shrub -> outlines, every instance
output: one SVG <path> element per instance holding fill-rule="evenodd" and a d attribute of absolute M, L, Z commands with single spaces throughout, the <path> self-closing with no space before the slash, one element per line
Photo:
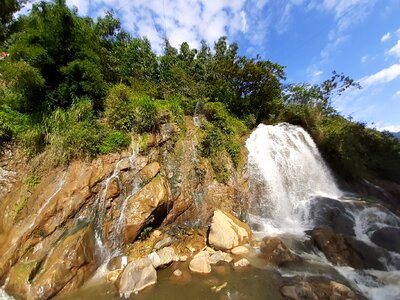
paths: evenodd
<path fill-rule="evenodd" d="M 125 148 L 129 146 L 130 142 L 130 138 L 126 133 L 110 130 L 112 131 L 110 131 L 106 133 L 104 138 L 102 138 L 101 143 L 99 146 L 99 153 L 101 154 L 105 154 L 115 152 L 123 148 Z"/>

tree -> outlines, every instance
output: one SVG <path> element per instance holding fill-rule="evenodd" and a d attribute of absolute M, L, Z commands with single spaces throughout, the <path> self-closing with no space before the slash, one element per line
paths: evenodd
<path fill-rule="evenodd" d="M 27 1 L 28 0 L 3 0 L 1 1 L 0 2 L 0 45 L 2 44 L 9 33 L 9 26 L 10 24 L 13 20 L 13 14 L 16 12 L 20 10 Z"/>

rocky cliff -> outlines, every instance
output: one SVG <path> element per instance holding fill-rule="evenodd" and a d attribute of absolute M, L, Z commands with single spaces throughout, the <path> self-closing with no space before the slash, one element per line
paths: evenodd
<path fill-rule="evenodd" d="M 33 184 L 29 185 L 29 162 L 12 154 L 12 147 L 3 155 L 0 209 L 0 282 L 9 294 L 30 299 L 48 298 L 74 290 L 85 282 L 102 262 L 116 256 L 134 252 L 133 242 L 146 236 L 152 229 L 188 225 L 200 228 L 210 223 L 214 209 L 223 208 L 240 216 L 246 209 L 247 182 L 242 168 L 235 169 L 231 163 L 228 167 L 228 179 L 224 183 L 218 182 L 209 161 L 197 153 L 197 133 L 199 129 L 188 116 L 184 133 L 175 124 L 165 120 L 157 133 L 134 137 L 132 148 L 122 153 L 103 156 L 91 161 L 74 161 L 66 167 L 58 167 L 47 172 Z"/>

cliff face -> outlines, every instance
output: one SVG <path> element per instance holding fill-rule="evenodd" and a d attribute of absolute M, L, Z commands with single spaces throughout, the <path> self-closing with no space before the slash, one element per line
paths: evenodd
<path fill-rule="evenodd" d="M 89 278 L 104 259 L 112 257 L 114 253 L 124 253 L 138 237 L 150 228 L 162 228 L 171 224 L 198 226 L 209 225 L 214 209 L 221 208 L 231 211 L 239 216 L 246 211 L 247 180 L 242 169 L 237 170 L 229 164 L 226 183 L 218 182 L 209 161 L 197 153 L 197 128 L 193 123 L 192 118 L 185 119 L 187 131 L 183 134 L 174 123 L 164 122 L 157 133 L 135 138 L 134 150 L 100 157 L 90 162 L 74 161 L 66 167 L 50 170 L 34 188 L 27 189 L 27 168 L 24 163 L 12 163 L 10 157 L 3 159 L 2 174 L 0 201 L 0 282 L 10 294 L 29 299 L 46 298 L 71 291 L 79 287 Z"/>

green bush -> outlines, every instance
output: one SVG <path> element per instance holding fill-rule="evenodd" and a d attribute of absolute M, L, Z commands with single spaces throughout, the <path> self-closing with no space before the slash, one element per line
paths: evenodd
<path fill-rule="evenodd" d="M 122 84 L 118 84 L 111 88 L 105 102 L 105 116 L 109 125 L 116 130 L 133 131 L 140 133 L 154 131 L 157 129 L 159 122 L 159 115 L 157 106 L 154 100 L 147 96 L 135 96 L 128 87 Z"/>
<path fill-rule="evenodd" d="M 130 142 L 130 137 L 125 133 L 117 131 L 110 131 L 105 134 L 105 137 L 101 140 L 101 144 L 99 146 L 99 153 L 101 154 L 105 154 L 115 152 L 123 148 L 125 148 L 129 146 Z"/>
<path fill-rule="evenodd" d="M 38 69 L 31 66 L 27 63 L 22 61 L 16 62 L 5 62 L 0 64 L 0 105 L 8 105 L 11 109 L 23 112 L 38 110 L 43 99 L 43 95 L 45 82 Z"/>
<path fill-rule="evenodd" d="M 209 102 L 204 105 L 203 112 L 206 118 L 216 126 L 221 129 L 224 134 L 230 134 L 241 135 L 245 133 L 247 129 L 243 122 L 238 119 L 230 114 L 226 109 L 225 105 L 220 102 Z"/>

